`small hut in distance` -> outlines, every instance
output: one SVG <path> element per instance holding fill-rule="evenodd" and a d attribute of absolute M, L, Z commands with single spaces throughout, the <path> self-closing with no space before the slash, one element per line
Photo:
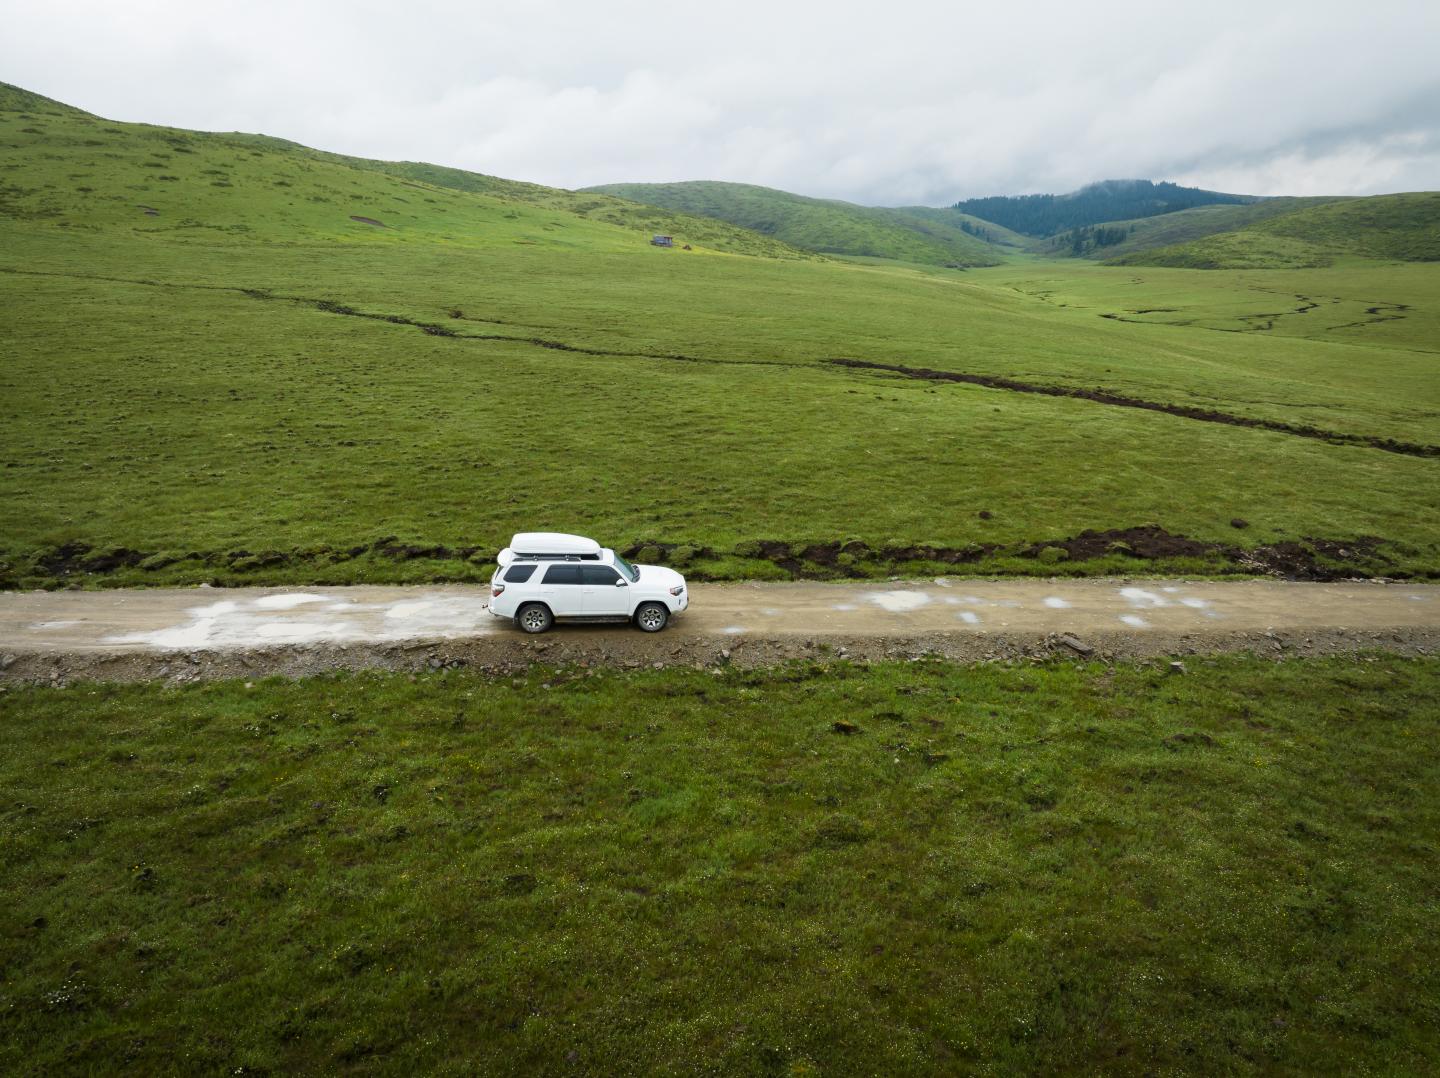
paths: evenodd
<path fill-rule="evenodd" d="M 673 237 L 668 235 L 657 235 L 652 236 L 651 244 L 660 247 L 670 248 L 674 246 Z"/>

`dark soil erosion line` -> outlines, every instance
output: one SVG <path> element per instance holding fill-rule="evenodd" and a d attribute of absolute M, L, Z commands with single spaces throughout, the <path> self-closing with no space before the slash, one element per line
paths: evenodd
<path fill-rule="evenodd" d="M 846 368 L 882 371 L 924 380 L 962 383 L 1017 392 L 1086 400 L 1107 405 L 1147 410 L 1188 419 L 1263 430 L 1319 440 L 1333 444 L 1367 447 L 1405 455 L 1429 458 L 1440 457 L 1440 446 L 1403 442 L 1387 438 L 1328 431 L 1310 426 L 1236 415 L 1203 408 L 1145 400 L 1098 389 L 1094 390 L 1028 383 L 1001 377 L 911 367 L 846 358 L 832 358 L 825 362 Z"/>
<path fill-rule="evenodd" d="M 918 544 L 871 544 L 861 540 L 746 540 L 727 549 L 655 539 L 634 542 L 620 552 L 636 561 L 674 565 L 696 581 L 735 578 L 733 560 L 773 565 L 795 580 L 882 579 L 898 571 L 926 575 L 952 567 L 1011 575 L 1077 575 L 1076 566 L 1090 561 L 1102 564 L 1078 574 L 1152 572 L 1156 566 L 1178 568 L 1186 573 L 1267 575 L 1310 581 L 1409 576 L 1384 553 L 1385 541 L 1369 536 L 1348 540 L 1310 538 L 1247 548 L 1191 538 L 1151 525 L 1101 531 L 1088 530 L 1068 538 L 1011 544 L 976 543 L 953 547 Z M 122 575 L 123 584 L 145 583 L 150 574 L 177 567 L 230 584 L 262 584 L 278 573 L 299 568 L 315 576 L 340 563 L 361 559 L 377 564 L 433 562 L 426 579 L 433 583 L 484 579 L 494 561 L 493 547 L 407 542 L 388 536 L 369 542 L 285 549 L 151 552 L 122 547 L 99 549 L 78 540 L 25 556 L 0 553 L 0 588 L 78 586 L 85 580 Z"/>
<path fill-rule="evenodd" d="M 1211 572 L 1268 575 L 1311 581 L 1403 576 L 1381 550 L 1386 541 L 1369 535 L 1350 540 L 1311 538 L 1246 548 L 1181 536 L 1152 523 L 1123 529 L 1087 530 L 1073 537 L 1012 545 L 977 543 L 959 547 L 924 545 L 873 545 L 860 540 L 818 542 L 771 539 L 744 541 L 728 551 L 658 540 L 638 541 L 620 552 L 641 562 L 658 561 L 678 566 L 697 579 L 707 579 L 704 566 L 708 559 L 728 556 L 767 561 L 787 572 L 794 579 L 868 579 L 908 567 L 983 566 L 997 559 L 1016 558 L 1047 566 L 1111 559 L 1117 570 L 1146 563 L 1184 561 L 1190 565 L 1202 564 Z"/>

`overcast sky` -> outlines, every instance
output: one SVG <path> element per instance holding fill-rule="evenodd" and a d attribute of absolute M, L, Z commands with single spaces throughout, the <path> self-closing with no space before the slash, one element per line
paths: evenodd
<path fill-rule="evenodd" d="M 114 119 L 280 135 L 318 148 L 378 158 L 422 160 L 565 187 L 620 181 L 733 180 L 871 204 L 945 204 L 968 196 L 1066 190 L 1103 178 L 1147 177 L 1253 194 L 1368 193 L 1440 188 L 1440 0 L 1352 3 L 1013 0 L 1009 3 L 739 0 L 718 2 L 351 0 L 208 2 L 204 0 L 0 0 L 0 78 Z"/>

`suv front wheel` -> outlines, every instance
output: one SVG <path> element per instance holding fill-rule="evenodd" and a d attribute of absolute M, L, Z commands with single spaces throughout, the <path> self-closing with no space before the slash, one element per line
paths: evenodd
<path fill-rule="evenodd" d="M 549 609 L 542 604 L 536 603 L 522 605 L 516 614 L 515 621 L 518 627 L 527 633 L 534 634 L 543 633 L 552 627 L 554 619 Z"/>
<path fill-rule="evenodd" d="M 661 631 L 667 624 L 669 612 L 664 604 L 657 602 L 647 602 L 640 605 L 634 616 L 635 623 L 644 631 L 652 633 Z"/>

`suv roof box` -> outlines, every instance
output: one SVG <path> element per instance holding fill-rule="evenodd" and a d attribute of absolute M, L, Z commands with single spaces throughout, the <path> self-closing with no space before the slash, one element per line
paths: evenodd
<path fill-rule="evenodd" d="M 512 537 L 509 547 L 502 551 L 497 559 L 503 565 L 517 559 L 547 559 L 563 560 L 567 559 L 598 560 L 602 549 L 596 541 L 585 537 L 562 533 L 537 532 L 533 533 L 517 533 Z"/>

